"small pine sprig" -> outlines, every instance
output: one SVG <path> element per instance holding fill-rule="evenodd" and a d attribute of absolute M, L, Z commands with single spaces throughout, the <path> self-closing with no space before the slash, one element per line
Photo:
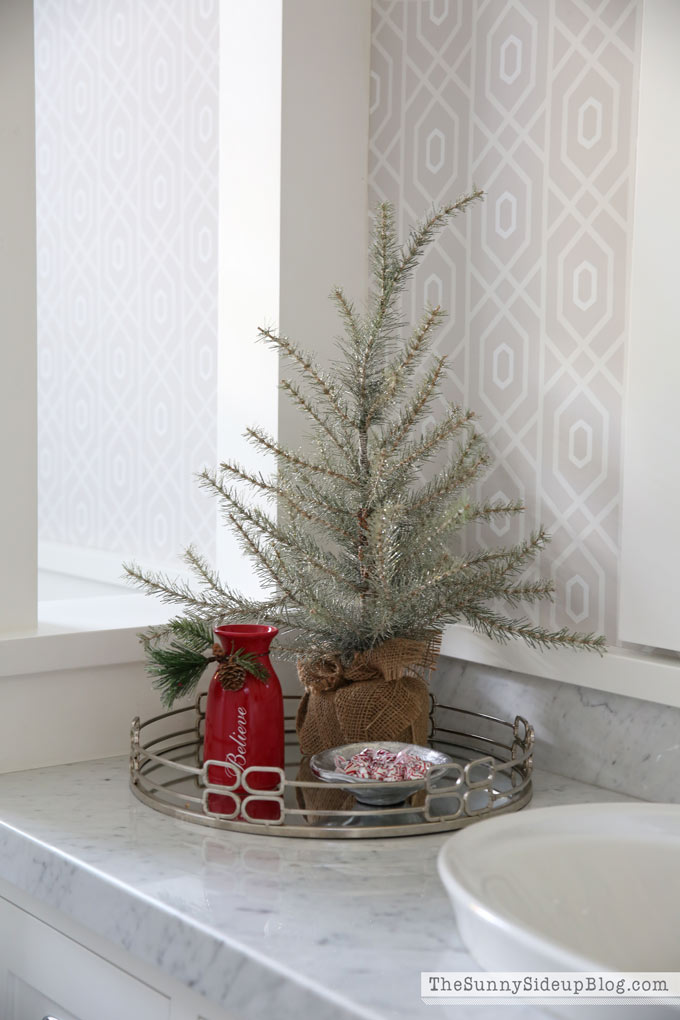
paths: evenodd
<path fill-rule="evenodd" d="M 235 648 L 228 656 L 206 655 L 206 651 L 213 647 L 213 628 L 201 620 L 189 617 L 181 617 L 173 620 L 162 628 L 156 628 L 140 635 L 147 657 L 146 671 L 153 679 L 153 686 L 160 692 L 163 705 L 170 709 L 177 699 L 193 693 L 206 667 L 213 662 L 225 662 L 231 670 L 238 670 L 251 675 L 266 684 L 270 675 L 254 654 Z"/>

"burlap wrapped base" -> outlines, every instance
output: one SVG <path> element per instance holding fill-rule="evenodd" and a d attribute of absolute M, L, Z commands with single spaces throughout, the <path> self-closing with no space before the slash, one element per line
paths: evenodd
<path fill-rule="evenodd" d="M 297 714 L 296 727 L 302 753 L 308 755 L 342 744 L 363 741 L 399 741 L 418 744 L 427 744 L 430 702 L 426 673 L 436 666 L 441 635 L 435 633 L 428 641 L 394 638 L 366 652 L 357 653 L 349 665 L 343 665 L 338 656 L 298 661 L 298 674 L 305 689 Z"/>

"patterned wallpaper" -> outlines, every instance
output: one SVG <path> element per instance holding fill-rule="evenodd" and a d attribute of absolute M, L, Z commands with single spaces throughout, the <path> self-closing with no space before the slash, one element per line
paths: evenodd
<path fill-rule="evenodd" d="M 214 506 L 193 482 L 193 472 L 215 459 L 216 436 L 218 0 L 35 0 L 37 139 L 39 399 L 39 513 L 41 538 L 163 562 L 194 540 L 210 555 L 214 547 Z"/>
<path fill-rule="evenodd" d="M 540 519 L 554 536 L 540 566 L 557 584 L 556 605 L 541 608 L 541 622 L 604 631 L 615 639 L 621 474 L 621 417 L 630 251 L 642 0 L 373 0 L 370 160 L 371 204 L 387 198 L 397 204 L 402 231 L 432 204 L 468 190 L 473 181 L 487 191 L 486 202 L 448 228 L 419 270 L 413 290 L 411 320 L 424 301 L 440 302 L 451 312 L 438 344 L 453 362 L 447 396 L 477 409 L 498 461 L 482 487 L 488 496 L 523 497 L 528 512 L 495 532 L 504 542 L 525 535 Z M 480 531 L 475 539 L 486 543 L 496 536 Z"/>
<path fill-rule="evenodd" d="M 394 200 L 403 230 L 431 204 L 480 184 L 487 192 L 486 203 L 448 229 L 418 272 L 408 313 L 413 319 L 423 301 L 440 302 L 451 311 L 438 343 L 453 361 L 447 395 L 477 409 L 499 461 L 483 485 L 488 496 L 522 494 L 528 513 L 496 532 L 503 541 L 522 536 L 541 519 L 554 537 L 541 565 L 558 583 L 557 606 L 542 608 L 542 622 L 616 633 L 621 411 L 632 210 L 641 0 L 373 0 L 370 201 Z M 216 405 L 218 0 L 36 0 L 40 525 L 41 538 L 163 561 L 194 540 L 211 556 L 214 542 L 214 506 L 192 481 L 195 469 L 215 460 Z M 496 536 L 481 530 L 475 539 L 486 543 Z"/>

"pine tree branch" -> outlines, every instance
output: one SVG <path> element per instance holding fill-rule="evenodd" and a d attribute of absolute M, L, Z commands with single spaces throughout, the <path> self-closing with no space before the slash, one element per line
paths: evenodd
<path fill-rule="evenodd" d="M 385 407 L 389 406 L 399 393 L 417 365 L 422 355 L 429 349 L 432 334 L 446 315 L 437 307 L 427 310 L 420 325 L 406 344 L 404 351 L 400 359 L 386 370 L 385 374 L 387 382 L 382 388 L 368 414 L 368 422 L 373 421 Z M 435 389 L 447 360 L 445 356 L 439 359 L 439 367 L 434 370 L 434 382 L 430 390 Z M 411 427 L 408 425 L 403 434 Z"/>
<path fill-rule="evenodd" d="M 204 586 L 231 601 L 234 599 L 234 593 L 228 590 L 223 586 L 217 573 L 210 568 L 205 558 L 197 552 L 193 546 L 189 546 L 185 551 L 183 558 L 186 563 L 192 568 Z"/>
<path fill-rule="evenodd" d="M 530 623 L 527 619 L 506 618 L 478 603 L 472 603 L 462 609 L 462 614 L 475 629 L 500 642 L 504 642 L 514 637 L 519 637 L 532 648 L 543 649 L 566 647 L 575 649 L 594 650 L 602 654 L 606 648 L 606 642 L 603 636 L 596 636 L 592 633 L 584 634 L 572 632 L 565 628 L 555 631 L 550 631 Z"/>
<path fill-rule="evenodd" d="M 208 630 L 212 635 L 212 628 L 222 622 L 218 617 L 213 621 L 205 620 L 191 616 L 175 617 L 165 624 L 151 626 L 143 633 L 137 634 L 145 649 L 166 640 L 175 632 L 175 628 L 191 623 L 198 629 L 192 639 L 190 631 L 186 638 L 187 643 L 194 643 L 195 650 L 202 650 L 205 645 L 205 635 Z"/>
<path fill-rule="evenodd" d="M 258 541 L 252 537 L 236 515 L 232 515 L 228 518 L 240 537 L 244 551 L 255 561 L 257 573 L 262 577 L 264 583 L 270 586 L 274 584 L 280 593 L 286 596 L 294 606 L 302 608 L 303 604 L 298 598 L 297 592 L 293 591 L 272 562 L 271 558 L 261 547 Z"/>
<path fill-rule="evenodd" d="M 236 493 L 220 486 L 221 497 L 228 504 L 223 512 L 230 521 L 233 515 L 238 517 L 242 526 L 253 528 L 259 537 L 269 540 L 269 547 L 278 553 L 288 550 L 304 564 L 306 569 L 316 571 L 330 577 L 340 586 L 358 593 L 359 588 L 341 573 L 333 555 L 322 550 L 318 544 L 308 537 L 301 535 L 293 523 L 285 527 L 281 527 L 258 508 L 248 506 L 239 499 Z"/>
<path fill-rule="evenodd" d="M 123 564 L 123 568 L 131 582 L 148 594 L 158 596 L 162 602 L 173 604 L 180 604 L 190 607 L 195 613 L 205 618 L 206 614 L 218 614 L 225 609 L 223 600 L 198 596 L 194 594 L 187 584 L 179 578 L 172 579 L 162 572 L 145 572 L 134 563 Z"/>
<path fill-rule="evenodd" d="M 522 501 L 499 501 L 492 503 L 482 503 L 470 502 L 465 505 L 459 526 L 463 524 L 489 522 L 498 517 L 513 516 L 523 513 L 526 509 Z"/>
<path fill-rule="evenodd" d="M 372 260 L 378 285 L 379 301 L 371 331 L 375 335 L 384 329 L 390 308 L 412 274 L 426 247 L 433 242 L 438 232 L 450 218 L 463 211 L 471 204 L 483 199 L 484 192 L 476 188 L 470 194 L 461 196 L 456 202 L 434 209 L 431 214 L 411 231 L 407 245 L 402 250 L 397 245 L 393 213 L 389 203 L 383 203 L 378 208 L 377 225 Z"/>
<path fill-rule="evenodd" d="M 484 438 L 479 433 L 473 432 L 461 449 L 456 459 L 413 497 L 410 504 L 411 512 L 419 511 L 421 515 L 426 511 L 430 513 L 442 500 L 453 497 L 476 479 L 489 462 L 489 456 Z M 470 412 L 470 422 L 476 417 Z"/>
<path fill-rule="evenodd" d="M 452 561 L 452 565 L 446 569 L 437 571 L 426 576 L 416 585 L 408 588 L 399 594 L 405 603 L 412 605 L 430 591 L 439 591 L 443 583 L 464 578 L 464 564 L 460 560 Z"/>
<path fill-rule="evenodd" d="M 393 615 L 396 608 L 393 587 L 393 583 L 399 569 L 400 561 L 398 508 L 385 505 L 379 515 L 375 515 L 371 520 L 368 535 L 367 547 L 370 569 L 368 574 L 374 578 L 374 585 L 377 585 L 377 602 L 384 598 L 388 615 Z"/>
<path fill-rule="evenodd" d="M 316 515 L 323 528 L 336 532 L 338 543 L 354 542 L 354 532 L 360 497 L 359 489 L 348 490 L 344 487 L 340 493 L 332 479 L 326 479 L 319 476 L 315 478 L 296 472 L 287 465 L 282 465 L 279 470 L 279 483 L 285 499 L 289 501 L 294 513 L 296 505 Z"/>
<path fill-rule="evenodd" d="M 371 249 L 371 262 L 373 267 L 380 298 L 380 311 L 385 312 L 389 303 L 390 291 L 390 284 L 394 271 L 393 267 L 399 252 L 394 221 L 394 210 L 392 205 L 386 201 L 377 206 L 373 243 Z"/>
<path fill-rule="evenodd" d="M 444 543 L 447 534 L 456 531 L 475 517 L 477 510 L 484 517 L 485 510 L 468 501 L 454 502 L 456 495 L 474 481 L 482 468 L 487 462 L 486 447 L 482 437 L 473 432 L 462 446 L 455 461 L 419 490 L 402 496 L 391 504 L 399 520 L 402 570 L 412 570 L 411 564 L 423 560 L 423 547 L 440 550 L 440 561 L 447 555 Z M 378 506 L 383 505 L 385 488 L 380 477 L 381 465 L 376 468 L 374 503 Z M 509 503 L 503 507 L 507 513 L 515 512 L 515 505 Z M 492 507 L 502 513 L 502 504 Z M 392 489 L 400 488 L 393 484 Z"/>
<path fill-rule="evenodd" d="M 355 623 L 342 612 L 340 600 L 336 597 L 333 609 L 329 610 L 320 597 L 318 576 L 312 576 L 308 568 L 305 572 L 295 572 L 281 554 L 281 546 L 272 543 L 271 549 L 263 549 L 259 541 L 248 532 L 247 527 L 233 514 L 230 519 L 232 526 L 239 532 L 245 552 L 254 559 L 258 573 L 267 585 L 274 583 L 293 605 L 313 616 L 319 616 L 337 625 L 339 621 L 345 619 L 351 633 Z M 333 579 L 344 587 L 356 591 L 350 580 L 338 575 Z M 306 565 L 327 574 L 322 564 L 311 564 L 307 558 Z M 276 622 L 270 614 L 271 621 Z"/>
<path fill-rule="evenodd" d="M 189 616 L 176 618 L 169 622 L 169 631 L 186 645 L 197 652 L 204 652 L 211 647 L 214 641 L 214 628 L 211 623 L 193 618 Z"/>
<path fill-rule="evenodd" d="M 470 506 L 470 520 L 480 521 L 481 520 L 487 521 L 491 520 L 497 516 L 514 515 L 520 514 L 526 511 L 526 507 L 522 501 L 518 500 L 514 501 L 498 501 L 491 503 L 472 503 Z"/>
<path fill-rule="evenodd" d="M 341 287 L 334 287 L 331 293 L 331 298 L 338 308 L 348 334 L 356 351 L 360 351 L 363 341 L 363 336 L 360 319 L 357 315 L 353 303 L 347 299 L 346 295 Z"/>
<path fill-rule="evenodd" d="M 185 696 L 194 692 L 202 675 L 209 663 L 209 658 L 173 640 L 168 648 L 149 645 L 146 649 L 147 662 L 146 671 L 153 679 L 153 685 L 161 694 L 161 702 L 166 708 L 171 708 L 177 698 Z"/>
<path fill-rule="evenodd" d="M 547 599 L 553 601 L 555 586 L 551 580 L 539 579 L 539 580 L 513 584 L 501 589 L 498 596 L 515 608 L 522 602 L 534 603 L 534 602 Z"/>
<path fill-rule="evenodd" d="M 357 362 L 358 383 L 357 400 L 360 411 L 360 424 L 368 427 L 370 407 L 384 384 L 384 368 L 383 361 L 401 324 L 394 308 L 397 293 L 394 289 L 392 282 L 400 251 L 394 221 L 394 210 L 390 203 L 381 203 L 376 210 L 375 226 L 370 253 L 370 260 L 377 288 L 373 303 L 373 313 L 367 317 L 363 337 L 363 349 Z M 376 370 L 374 384 L 369 388 L 369 367 L 374 365 Z"/>
<path fill-rule="evenodd" d="M 352 541 L 353 537 L 346 529 L 327 517 L 310 510 L 310 506 L 318 510 L 328 511 L 332 509 L 323 501 L 310 496 L 311 488 L 306 486 L 304 493 L 296 488 L 294 492 L 290 492 L 282 481 L 278 484 L 274 484 L 262 476 L 249 473 L 241 465 L 224 462 L 220 466 L 221 471 L 233 479 L 246 483 L 256 490 L 264 493 L 267 498 L 280 500 L 292 511 L 313 524 L 317 524 L 332 531 L 340 538 Z M 223 495 L 223 485 L 211 471 L 205 469 L 197 475 L 200 486 L 219 496 Z"/>
<path fill-rule="evenodd" d="M 453 203 L 448 204 L 436 209 L 411 231 L 408 243 L 402 251 L 400 260 L 394 271 L 394 283 L 398 283 L 411 274 L 420 260 L 426 247 L 430 245 L 439 231 L 445 226 L 449 219 L 463 211 L 470 205 L 482 200 L 485 193 L 480 189 L 474 189 L 471 193 L 462 196 Z"/>
<path fill-rule="evenodd" d="M 245 433 L 255 445 L 268 452 L 272 453 L 279 459 L 284 461 L 290 465 L 299 469 L 316 473 L 345 482 L 349 486 L 356 487 L 357 483 L 354 479 L 342 473 L 312 462 L 296 454 L 282 446 L 260 429 L 256 427 L 248 427 Z"/>
<path fill-rule="evenodd" d="M 202 475 L 204 487 L 213 491 L 227 505 L 221 509 L 223 514 L 229 521 L 234 513 L 238 516 L 242 524 L 247 524 L 256 529 L 260 536 L 265 538 L 279 540 L 279 529 L 274 520 L 258 508 L 248 506 L 238 495 L 235 490 L 228 488 L 207 471 Z"/>
<path fill-rule="evenodd" d="M 512 547 L 499 550 L 485 550 L 466 556 L 466 566 L 491 569 L 499 575 L 505 577 L 517 573 L 547 545 L 550 537 L 542 525 L 525 540 Z"/>
<path fill-rule="evenodd" d="M 406 536 L 410 548 L 404 552 L 405 562 L 420 558 L 423 542 L 429 542 L 434 549 L 437 543 L 441 543 L 442 555 L 446 550 L 446 544 L 456 532 L 468 524 L 491 520 L 498 516 L 513 516 L 524 511 L 524 506 L 519 502 L 513 502 L 482 504 L 467 501 L 456 503 L 450 501 L 443 509 L 420 517 L 418 524 L 407 531 Z"/>
<path fill-rule="evenodd" d="M 399 418 L 391 427 L 382 440 L 384 447 L 388 453 L 392 453 L 427 411 L 431 401 L 437 390 L 447 362 L 446 356 L 438 358 L 417 389 L 411 401 L 407 404 Z"/>
<path fill-rule="evenodd" d="M 451 536 L 469 523 L 493 520 L 497 516 L 512 516 L 523 512 L 525 508 L 521 502 L 501 502 L 482 504 L 466 501 L 456 503 L 449 500 L 443 509 L 420 517 L 415 525 L 409 524 L 407 516 L 403 528 L 406 547 L 403 552 L 403 559 L 406 564 L 421 558 L 423 544 L 427 541 L 434 549 L 439 542 L 444 555 L 446 551 L 446 543 Z"/>
<path fill-rule="evenodd" d="M 269 498 L 276 499 L 280 494 L 278 485 L 266 478 L 261 474 L 252 474 L 239 464 L 230 462 L 221 462 L 220 471 L 235 480 L 243 482 L 263 493 Z M 213 494 L 221 492 L 220 483 L 217 479 L 217 474 L 205 467 L 197 476 L 200 486 Z"/>
<path fill-rule="evenodd" d="M 310 355 L 300 349 L 287 338 L 278 336 L 269 329 L 260 327 L 258 330 L 259 338 L 277 348 L 300 367 L 303 372 L 326 399 L 340 419 L 347 425 L 351 425 L 352 423 L 343 400 L 333 383 L 321 372 Z"/>
<path fill-rule="evenodd" d="M 509 583 L 506 570 L 502 566 L 480 573 L 472 568 L 465 559 L 441 553 L 441 569 L 424 573 L 417 585 L 406 588 L 399 592 L 399 602 L 407 607 L 414 607 L 419 604 L 428 606 L 431 613 L 436 617 L 456 606 L 462 606 L 470 601 L 489 600 L 502 598 L 512 605 L 517 605 L 523 599 L 529 602 L 551 597 L 554 590 L 553 582 L 543 579 L 517 583 Z"/>
<path fill-rule="evenodd" d="M 444 538 L 467 524 L 474 523 L 489 522 L 497 517 L 512 516 L 522 513 L 525 509 L 524 505 L 519 502 L 499 502 L 487 504 L 481 504 L 467 501 L 437 516 L 433 516 L 430 522 L 430 534 L 434 537 Z"/>
<path fill-rule="evenodd" d="M 422 437 L 408 445 L 399 460 L 388 467 L 387 478 L 401 480 L 406 471 L 414 468 L 433 456 L 437 449 L 445 442 L 449 441 L 463 428 L 468 426 L 475 416 L 471 412 L 453 407 L 442 420 L 433 424 L 430 428 L 426 430 Z"/>
<path fill-rule="evenodd" d="M 304 491 L 297 490 L 297 497 L 282 488 L 280 498 L 293 513 L 300 516 L 312 525 L 321 526 L 322 532 L 326 530 L 331 531 L 336 542 L 353 542 L 353 536 L 346 528 L 337 523 L 336 517 L 340 514 L 332 506 L 318 498 L 312 498 L 310 486 L 306 486 Z M 311 510 L 310 506 L 317 509 Z"/>
<path fill-rule="evenodd" d="M 289 394 L 294 403 L 307 413 L 307 414 L 328 437 L 339 451 L 345 461 L 356 470 L 357 466 L 349 437 L 346 433 L 339 436 L 326 418 L 322 416 L 296 384 L 290 380 L 284 378 L 280 384 L 281 389 Z"/>

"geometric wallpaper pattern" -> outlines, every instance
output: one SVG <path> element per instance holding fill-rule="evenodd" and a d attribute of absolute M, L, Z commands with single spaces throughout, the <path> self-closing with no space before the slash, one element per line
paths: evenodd
<path fill-rule="evenodd" d="M 193 473 L 216 459 L 218 95 L 218 0 L 35 0 L 37 173 L 39 398 L 39 537 L 163 563 L 193 540 L 210 556 L 214 552 L 215 506 L 197 487 Z"/>
<path fill-rule="evenodd" d="M 402 232 L 431 205 L 478 184 L 487 192 L 486 202 L 449 227 L 418 269 L 406 311 L 412 320 L 425 300 L 450 310 L 437 342 L 452 364 L 446 395 L 477 410 L 498 462 L 482 485 L 487 496 L 522 496 L 528 511 L 496 532 L 479 529 L 475 541 L 516 540 L 542 520 L 554 537 L 539 566 L 557 582 L 556 604 L 540 608 L 543 623 L 598 630 L 615 639 L 621 474 L 621 418 L 635 163 L 636 107 L 642 0 L 373 0 L 370 199 L 395 201 Z M 40 538 L 164 562 L 192 541 L 213 556 L 215 505 L 195 485 L 193 472 L 216 461 L 218 98 L 218 0 L 35 0 L 38 235 L 39 448 Z"/>
<path fill-rule="evenodd" d="M 472 182 L 486 191 L 486 200 L 446 229 L 417 272 L 406 312 L 412 322 L 425 300 L 450 310 L 437 344 L 452 362 L 446 397 L 475 408 L 497 459 L 481 488 L 487 496 L 522 497 L 528 511 L 496 531 L 480 529 L 473 539 L 484 544 L 521 538 L 541 520 L 553 537 L 538 566 L 557 586 L 555 605 L 543 605 L 537 613 L 543 624 L 599 631 L 616 640 L 624 353 L 627 331 L 642 0 L 373 0 L 369 202 L 394 201 L 402 233 L 433 204 L 469 190 Z"/>

